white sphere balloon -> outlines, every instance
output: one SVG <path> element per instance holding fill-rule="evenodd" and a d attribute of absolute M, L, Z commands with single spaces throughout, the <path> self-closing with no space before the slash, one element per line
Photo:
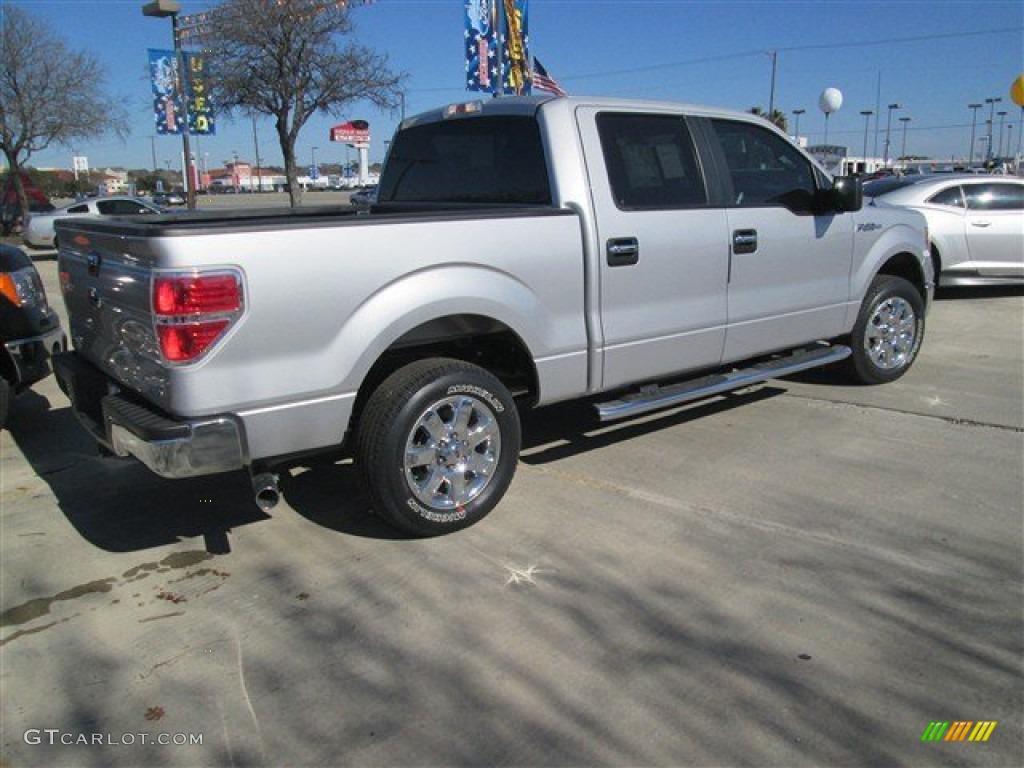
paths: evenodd
<path fill-rule="evenodd" d="M 841 108 L 843 101 L 843 95 L 837 88 L 827 88 L 821 94 L 819 101 L 819 107 L 826 115 L 837 111 Z"/>

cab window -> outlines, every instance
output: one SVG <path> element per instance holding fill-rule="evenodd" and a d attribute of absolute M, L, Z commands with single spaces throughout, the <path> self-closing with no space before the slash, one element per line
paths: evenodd
<path fill-rule="evenodd" d="M 816 191 L 814 167 L 794 146 L 770 130 L 747 122 L 716 119 L 711 121 L 722 150 L 733 186 L 733 205 L 740 207 L 755 207 L 781 205 L 795 211 L 811 211 L 814 207 Z"/>

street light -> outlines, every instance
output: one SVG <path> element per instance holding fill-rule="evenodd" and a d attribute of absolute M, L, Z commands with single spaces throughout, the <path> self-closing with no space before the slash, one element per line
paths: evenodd
<path fill-rule="evenodd" d="M 184 113 L 183 149 L 186 202 L 188 209 L 195 209 L 195 190 L 192 165 L 188 123 L 188 109 L 187 100 L 183 87 L 183 79 L 185 75 L 184 63 L 181 50 L 178 28 L 178 15 L 181 8 L 180 3 L 175 0 L 154 0 L 143 6 L 142 11 L 144 16 L 156 18 L 171 18 L 172 27 L 173 47 L 177 65 L 177 73 L 176 88 L 181 97 L 181 102 Z"/>
<path fill-rule="evenodd" d="M 1005 110 L 1001 110 L 996 113 L 1000 118 L 999 141 L 998 146 L 999 150 L 998 155 L 1000 158 L 1004 156 L 1003 147 L 1003 139 L 1005 116 L 1009 113 Z"/>
<path fill-rule="evenodd" d="M 973 163 L 975 140 L 976 118 L 978 109 L 982 107 L 982 103 L 973 103 L 968 105 L 968 108 L 972 110 L 972 127 L 970 144 L 969 149 L 968 164 L 968 168 L 972 167 Z"/>
<path fill-rule="evenodd" d="M 800 139 L 799 130 L 799 126 L 800 116 L 807 111 L 804 109 L 793 109 L 792 112 L 796 119 L 795 122 L 795 132 L 794 136 L 798 144 Z"/>
<path fill-rule="evenodd" d="M 864 172 L 867 173 L 867 146 L 870 117 L 875 114 L 873 110 L 863 110 L 859 113 L 865 117 L 864 140 L 862 158 L 864 162 Z"/>
<path fill-rule="evenodd" d="M 904 162 L 904 168 L 906 165 L 906 149 L 907 127 L 912 118 L 905 116 L 899 118 L 899 121 L 903 123 L 903 133 L 901 153 L 901 157 Z"/>
<path fill-rule="evenodd" d="M 900 104 L 896 103 L 892 103 L 888 105 L 888 111 L 886 135 L 884 150 L 883 167 L 888 167 L 889 161 L 890 140 L 891 132 L 891 119 L 893 110 L 900 109 L 902 108 Z"/>
<path fill-rule="evenodd" d="M 995 112 L 995 104 L 1003 102 L 1000 97 L 993 97 L 984 99 L 985 103 L 990 105 L 990 117 L 988 121 L 988 129 L 987 140 L 988 146 L 986 159 L 991 159 L 993 156 L 993 131 Z"/>

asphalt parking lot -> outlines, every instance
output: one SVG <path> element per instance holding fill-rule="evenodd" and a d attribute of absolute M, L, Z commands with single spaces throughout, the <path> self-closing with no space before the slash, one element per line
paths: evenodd
<path fill-rule="evenodd" d="M 616 766 L 1024 765 L 1024 611 L 1024 292 L 1001 290 L 953 292 L 935 303 L 921 358 L 904 380 L 879 388 L 838 387 L 818 373 L 603 428 L 581 404 L 530 413 L 523 426 L 526 449 L 507 500 L 480 525 L 448 538 L 406 540 L 375 520 L 350 465 L 315 466 L 285 479 L 283 501 L 268 517 L 255 508 L 245 474 L 168 482 L 135 463 L 98 457 L 51 377 L 16 402 L 10 430 L 0 433 L 0 556 L 1 766 L 451 765 Z M 987 742 L 923 742 L 932 721 L 996 721 Z M 52 300 L 59 304 L 53 257 L 35 254 Z"/>

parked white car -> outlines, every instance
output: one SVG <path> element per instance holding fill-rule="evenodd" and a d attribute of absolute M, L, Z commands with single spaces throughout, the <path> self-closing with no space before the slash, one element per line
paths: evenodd
<path fill-rule="evenodd" d="M 30 213 L 23 230 L 23 240 L 28 246 L 44 248 L 57 248 L 58 244 L 54 227 L 55 219 L 75 216 L 116 216 L 157 214 L 164 213 L 160 207 L 137 198 L 124 196 L 120 197 L 110 197 L 89 199 L 43 213 Z"/>
<path fill-rule="evenodd" d="M 1024 283 L 1024 180 L 1012 177 L 973 175 L 956 176 L 940 175 L 924 175 L 879 180 L 865 184 L 864 193 L 867 197 L 914 209 L 925 215 L 928 222 L 936 278 L 941 286 L 972 286 L 1017 283 Z"/>

